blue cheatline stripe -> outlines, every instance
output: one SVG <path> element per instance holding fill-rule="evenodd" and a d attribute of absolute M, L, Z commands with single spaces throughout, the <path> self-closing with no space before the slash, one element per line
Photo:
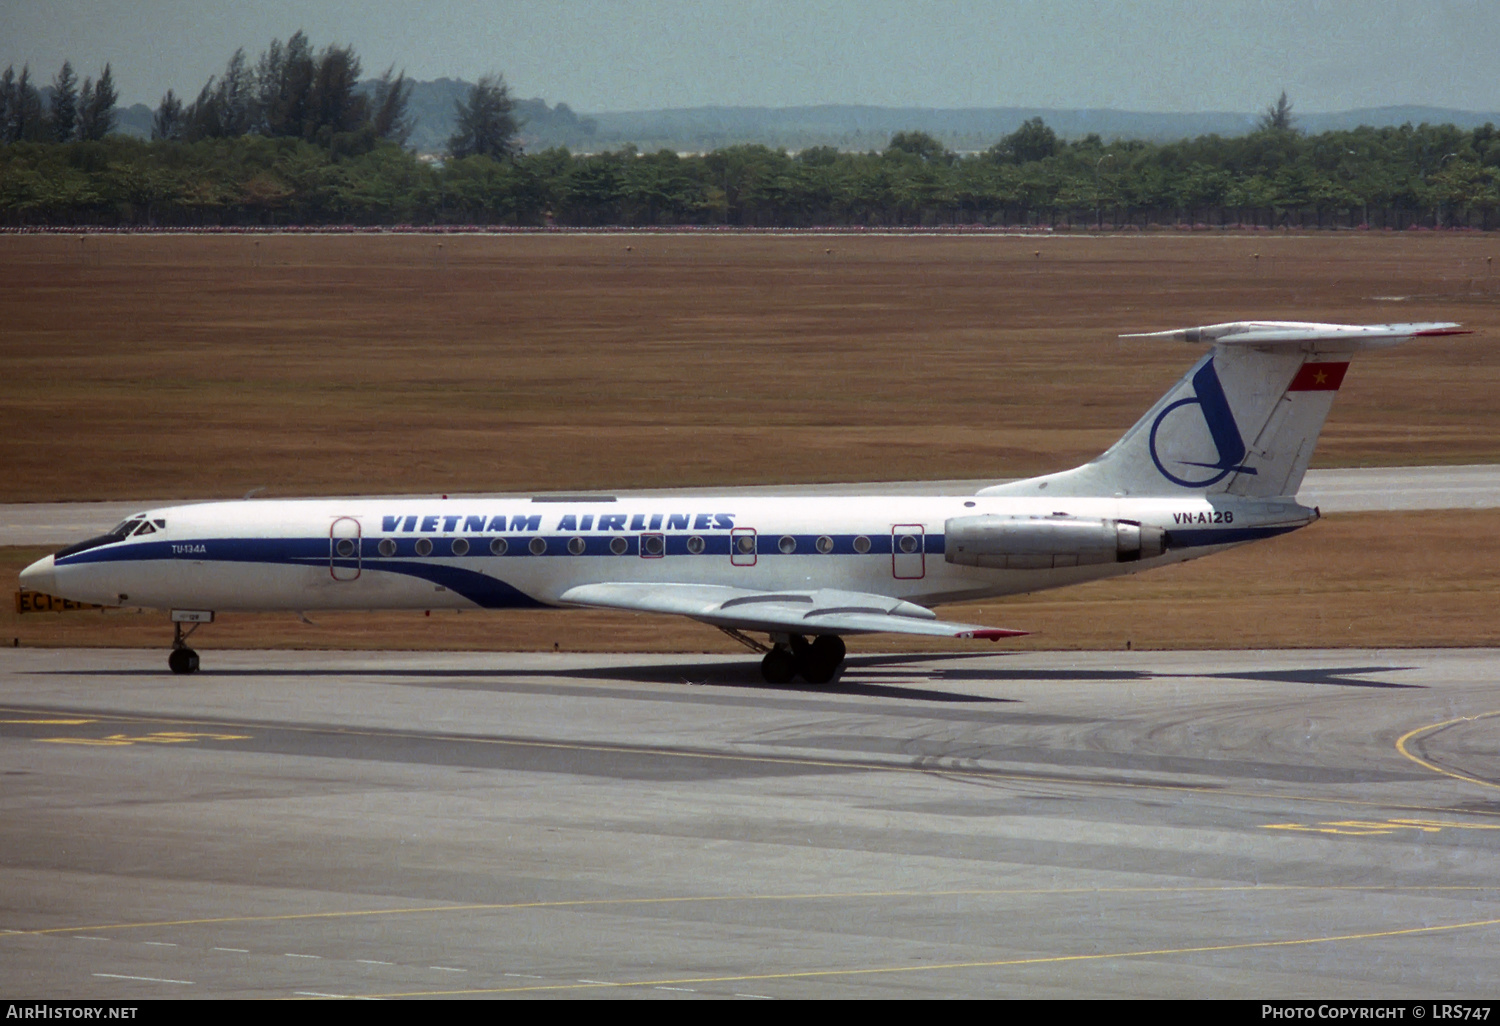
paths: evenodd
<path fill-rule="evenodd" d="M 1262 527 L 1220 528 L 1189 530 L 1169 528 L 1167 532 L 1169 539 L 1169 552 L 1186 548 L 1220 545 L 1257 540 L 1292 532 L 1307 524 Z"/>
<path fill-rule="evenodd" d="M 579 556 L 640 557 L 640 535 L 505 535 L 508 550 L 503 557 L 495 557 L 488 547 L 494 535 L 468 537 L 469 551 L 463 558 L 451 554 L 451 538 L 431 538 L 435 550 L 427 557 L 416 556 L 417 537 L 396 538 L 397 552 L 391 558 L 378 555 L 379 536 L 362 538 L 361 557 L 331 559 L 329 538 L 212 539 L 138 542 L 89 549 L 58 561 L 59 567 L 96 563 L 186 560 L 322 567 L 330 565 L 345 569 L 399 573 L 440 585 L 483 608 L 546 608 L 545 604 L 493 576 L 457 566 L 445 560 L 487 558 L 534 558 L 527 547 L 533 538 L 542 537 L 547 543 L 546 557 L 575 558 L 566 546 L 573 537 L 583 537 L 586 550 Z M 703 556 L 722 558 L 731 554 L 731 540 L 728 534 L 703 534 Z M 686 546 L 691 534 L 664 534 L 667 556 L 693 556 Z M 757 555 L 779 556 L 781 535 L 758 534 Z M 857 535 L 828 535 L 835 544 L 829 555 L 858 555 L 853 545 Z M 891 535 L 867 535 L 871 545 L 867 555 L 889 555 L 893 549 Z M 798 534 L 795 555 L 818 555 L 816 534 Z M 925 550 L 928 555 L 943 553 L 943 535 L 926 534 Z M 608 547 L 613 537 L 625 537 L 629 547 L 622 556 Z"/>
<path fill-rule="evenodd" d="M 420 578 L 442 586 L 486 609 L 519 608 L 551 608 L 502 581 L 488 575 L 446 564 L 385 561 L 369 561 L 364 564 L 362 570 L 397 573 Z M 336 566 L 351 569 L 357 568 L 356 561 L 350 560 L 334 560 Z M 326 565 L 326 558 L 311 565 Z"/>
<path fill-rule="evenodd" d="M 331 541 L 324 537 L 258 538 L 197 539 L 177 542 L 157 541 L 104 545 L 57 559 L 58 566 L 108 562 L 182 559 L 186 560 L 304 564 L 329 562 Z M 388 558 L 379 553 L 380 536 L 362 538 L 360 558 L 365 566 L 393 569 L 408 565 L 407 560 L 535 558 L 528 546 L 537 537 L 546 542 L 545 557 L 575 557 L 567 548 L 571 540 L 582 537 L 585 549 L 577 557 L 640 557 L 642 534 L 544 535 L 501 535 L 507 541 L 507 552 L 497 558 L 488 548 L 494 535 L 464 537 L 470 548 L 462 557 L 451 553 L 452 537 L 428 538 L 434 550 L 426 556 L 417 556 L 416 545 L 420 537 L 391 538 L 397 551 Z M 828 536 L 834 544 L 828 555 L 890 555 L 894 548 L 891 534 L 793 534 L 796 556 L 825 555 L 817 550 L 817 539 Z M 1208 546 L 1261 539 L 1293 531 L 1307 525 L 1291 525 L 1199 529 L 1167 528 L 1174 548 Z M 700 537 L 705 544 L 700 556 L 721 557 L 731 554 L 733 541 L 728 534 L 676 534 L 663 534 L 666 556 L 692 556 L 688 546 L 690 537 Z M 756 555 L 780 556 L 782 533 L 757 533 Z M 925 555 L 942 555 L 945 551 L 945 535 L 929 532 L 921 537 Z M 628 546 L 622 555 L 609 549 L 613 538 L 623 538 Z M 871 547 L 859 554 L 853 545 L 858 537 L 867 537 Z"/>

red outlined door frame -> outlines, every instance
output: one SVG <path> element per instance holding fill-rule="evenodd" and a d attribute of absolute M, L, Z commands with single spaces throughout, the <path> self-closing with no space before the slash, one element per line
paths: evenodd
<path fill-rule="evenodd" d="M 891 531 L 892 573 L 895 579 L 920 579 L 925 577 L 925 527 L 921 524 L 894 524 Z M 915 552 L 903 552 L 900 547 L 900 542 L 903 537 L 914 537 L 918 543 Z"/>
<path fill-rule="evenodd" d="M 748 527 L 737 527 L 730 530 L 730 553 L 732 566 L 755 566 L 758 558 L 758 539 L 756 529 Z M 739 539 L 748 537 L 752 540 L 751 551 L 746 554 L 739 551 Z"/>
<path fill-rule="evenodd" d="M 359 579 L 362 568 L 362 529 L 359 519 L 345 516 L 334 519 L 330 527 L 330 557 L 329 568 L 331 577 L 337 581 L 345 582 Z M 338 548 L 341 541 L 353 541 L 354 549 L 351 555 L 339 555 Z M 340 566 L 337 561 L 341 559 L 345 560 L 354 559 L 354 567 Z"/>

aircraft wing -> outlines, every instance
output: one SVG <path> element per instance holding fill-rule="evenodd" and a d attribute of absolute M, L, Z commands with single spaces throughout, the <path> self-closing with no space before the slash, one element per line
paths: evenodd
<path fill-rule="evenodd" d="M 1029 632 L 938 620 L 931 609 L 888 596 L 828 589 L 801 591 L 761 591 L 716 585 L 610 582 L 578 586 L 565 591 L 559 599 L 568 604 L 687 616 L 717 626 L 776 633 L 811 634 L 898 633 L 945 637 L 996 639 L 1024 635 Z"/>

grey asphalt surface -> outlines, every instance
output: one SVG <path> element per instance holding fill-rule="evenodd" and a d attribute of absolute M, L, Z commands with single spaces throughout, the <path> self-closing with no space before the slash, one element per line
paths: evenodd
<path fill-rule="evenodd" d="M 1484 998 L 1500 978 L 1500 650 L 1008 654 L 984 646 L 971 656 L 859 656 L 834 687 L 765 687 L 751 658 L 522 654 L 212 652 L 195 678 L 169 676 L 162 651 L 0 649 L 0 992 L 10 997 L 589 996 L 662 998 L 997 997 Z"/>
<path fill-rule="evenodd" d="M 1466 466 L 1339 469 L 1309 471 L 1299 497 L 1305 505 L 1319 506 L 1324 513 L 1384 511 L 1500 508 L 1500 465 L 1470 465 Z M 0 504 L 0 546 L 64 545 L 100 533 L 134 513 L 147 509 L 203 500 L 182 499 L 157 501 Z M 667 495 L 688 493 L 730 495 L 970 494 L 997 481 L 993 479 L 752 486 L 733 488 L 666 489 L 617 492 L 621 495 Z M 521 493 L 490 493 L 497 496 Z"/>

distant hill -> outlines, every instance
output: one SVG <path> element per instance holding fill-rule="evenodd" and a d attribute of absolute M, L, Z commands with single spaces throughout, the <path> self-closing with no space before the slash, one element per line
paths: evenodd
<path fill-rule="evenodd" d="M 955 151 L 984 150 L 1031 118 L 1040 117 L 1063 139 L 1097 134 L 1106 140 L 1133 139 L 1164 142 L 1210 134 L 1237 136 L 1255 130 L 1259 113 L 1209 112 L 1180 114 L 1134 112 L 1103 109 L 1007 108 L 955 109 L 825 105 L 788 108 L 713 107 L 593 114 L 596 129 L 586 143 L 592 148 L 611 149 L 631 142 L 644 151 L 662 148 L 694 152 L 707 151 L 734 144 L 756 142 L 792 150 L 821 145 L 856 151 L 883 149 L 894 132 L 916 130 L 927 132 Z M 1500 113 L 1482 113 L 1426 107 L 1406 106 L 1297 116 L 1297 127 L 1310 134 L 1367 126 L 1380 127 L 1412 123 L 1451 123 L 1466 130 L 1500 120 Z M 559 140 L 575 148 L 585 141 Z"/>
<path fill-rule="evenodd" d="M 847 151 L 883 150 L 894 132 L 921 130 L 958 152 L 985 150 L 1030 118 L 1039 117 L 1065 140 L 1096 134 L 1106 140 L 1133 139 L 1164 142 L 1210 134 L 1237 136 L 1254 130 L 1260 114 L 1235 112 L 1155 113 L 1111 110 L 1014 107 L 945 109 L 836 105 L 777 108 L 755 107 L 700 107 L 578 115 L 565 102 L 552 106 L 538 98 L 515 100 L 522 146 L 528 153 L 563 145 L 576 152 L 598 152 L 633 145 L 642 151 L 707 152 L 733 145 L 757 143 L 793 151 L 826 145 Z M 1398 106 L 1296 115 L 1296 127 L 1309 134 L 1367 126 L 1382 127 L 1409 123 L 1452 124 L 1465 130 L 1500 121 L 1500 114 L 1418 106 Z M 434 81 L 414 83 L 408 110 L 416 124 L 407 145 L 420 152 L 442 153 L 453 130 L 455 102 L 463 98 L 471 83 L 442 77 Z M 143 103 L 119 110 L 119 132 L 149 138 L 152 113 Z M 370 90 L 374 81 L 366 81 L 360 88 Z"/>
<path fill-rule="evenodd" d="M 455 103 L 465 98 L 472 84 L 459 80 L 442 78 L 429 82 L 414 82 L 407 113 L 416 121 L 408 145 L 420 152 L 443 152 L 454 130 Z M 586 141 L 591 139 L 596 126 L 593 118 L 579 118 L 564 102 L 550 108 L 542 99 L 520 99 L 515 101 L 515 115 L 521 126 L 520 138 L 524 150 L 533 151 L 559 145 L 588 148 Z M 360 83 L 363 89 L 373 88 L 373 82 Z"/>
<path fill-rule="evenodd" d="M 116 107 L 116 132 L 145 139 L 150 139 L 155 110 L 140 102 L 127 107 Z"/>
<path fill-rule="evenodd" d="M 848 151 L 882 150 L 895 132 L 918 130 L 931 134 L 956 152 L 984 150 L 1031 118 L 1040 117 L 1062 138 L 1080 138 L 1093 132 L 1106 140 L 1135 139 L 1162 142 L 1211 134 L 1239 136 L 1255 129 L 1260 113 L 1212 112 L 1182 114 L 1134 112 L 1105 109 L 1002 108 L 956 109 L 829 105 L 785 108 L 741 107 L 704 107 L 578 115 L 563 103 L 551 108 L 541 99 L 517 100 L 523 146 L 529 152 L 563 145 L 576 152 L 595 152 L 633 145 L 645 153 L 665 148 L 680 152 L 707 152 L 735 144 L 757 143 L 793 151 L 815 146 L 829 146 Z M 1310 134 L 1360 127 L 1450 123 L 1467 130 L 1491 122 L 1500 124 L 1500 114 L 1414 106 L 1401 106 L 1297 116 L 1297 127 Z M 442 151 L 452 130 L 453 105 L 469 84 L 443 78 L 433 83 L 417 83 L 410 110 L 420 118 L 410 143 L 420 151 Z"/>

